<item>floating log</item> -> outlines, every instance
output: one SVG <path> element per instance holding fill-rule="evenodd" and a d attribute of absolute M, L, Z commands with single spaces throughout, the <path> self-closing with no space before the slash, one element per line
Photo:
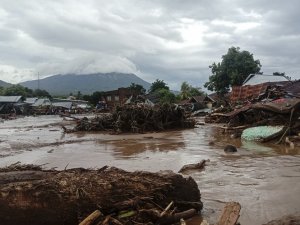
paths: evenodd
<path fill-rule="evenodd" d="M 63 171 L 47 170 L 42 170 L 37 166 L 20 166 L 16 164 L 11 167 L 0 169 L 0 217 L 1 225 L 54 225 L 77 225 L 92 212 L 99 209 L 103 214 L 103 219 L 109 215 L 113 218 L 124 224 L 133 220 L 136 222 L 145 223 L 150 222 L 141 216 L 141 213 L 130 213 L 134 211 L 138 212 L 143 209 L 158 209 L 159 215 L 170 202 L 174 201 L 174 205 L 177 209 L 174 215 L 191 208 L 191 206 L 195 207 L 196 212 L 202 210 L 202 204 L 200 200 L 200 193 L 196 182 L 191 178 L 185 178 L 181 175 L 170 172 L 166 173 L 132 172 L 128 172 L 115 168 L 103 168 L 99 170 L 75 169 L 68 169 Z M 124 212 L 129 212 L 125 214 L 130 216 L 124 216 Z M 103 221 L 99 224 L 104 224 Z M 183 202 L 186 204 L 179 204 Z"/>
<path fill-rule="evenodd" d="M 178 172 L 179 173 L 184 173 L 190 170 L 200 170 L 204 169 L 204 167 L 206 163 L 209 160 L 202 160 L 198 163 L 194 164 L 188 164 L 183 166 Z"/>
<path fill-rule="evenodd" d="M 237 202 L 228 202 L 230 203 L 226 203 L 226 204 L 218 221 L 216 225 L 233 225 L 237 224 L 237 222 L 240 216 L 241 205 Z"/>

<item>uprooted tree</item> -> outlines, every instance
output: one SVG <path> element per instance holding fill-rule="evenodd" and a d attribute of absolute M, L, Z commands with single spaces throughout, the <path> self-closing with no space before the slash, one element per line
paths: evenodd
<path fill-rule="evenodd" d="M 254 59 L 253 54 L 248 51 L 241 51 L 239 47 L 231 47 L 226 54 L 222 56 L 222 62 L 214 63 L 208 67 L 211 68 L 212 75 L 209 77 L 209 81 L 205 83 L 204 87 L 211 91 L 215 91 L 220 94 L 227 93 L 230 87 L 236 85 L 241 85 L 247 76 L 253 73 L 257 73 L 260 71 L 261 67 L 260 61 Z"/>

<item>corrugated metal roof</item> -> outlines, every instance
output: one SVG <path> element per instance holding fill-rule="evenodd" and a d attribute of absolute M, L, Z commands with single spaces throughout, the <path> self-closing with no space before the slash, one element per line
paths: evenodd
<path fill-rule="evenodd" d="M 202 95 L 203 96 L 194 96 L 190 98 L 193 98 L 196 102 L 200 103 L 203 102 L 206 96 Z"/>
<path fill-rule="evenodd" d="M 38 99 L 32 106 L 36 107 L 40 106 L 44 106 L 51 105 L 51 103 L 49 99 Z"/>
<path fill-rule="evenodd" d="M 38 99 L 39 98 L 25 98 L 27 99 L 23 102 L 30 104 L 34 104 Z"/>
<path fill-rule="evenodd" d="M 289 81 L 287 77 L 279 75 L 273 75 L 255 74 L 250 74 L 245 80 L 243 84 L 243 86 L 248 85 L 255 85 L 270 82 L 276 82 Z"/>
<path fill-rule="evenodd" d="M 0 102 L 5 103 L 16 103 L 20 101 L 21 101 L 22 96 L 0 96 Z"/>
<path fill-rule="evenodd" d="M 72 102 L 55 102 L 51 104 L 53 105 L 52 106 L 56 107 L 60 107 L 68 109 L 71 109 L 72 105 Z"/>

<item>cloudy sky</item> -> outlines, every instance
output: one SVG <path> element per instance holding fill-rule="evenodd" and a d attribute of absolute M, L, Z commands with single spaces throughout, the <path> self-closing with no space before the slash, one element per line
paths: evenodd
<path fill-rule="evenodd" d="M 81 74 L 99 72 L 115 72 L 134 73 L 151 83 L 158 78 L 167 82 L 173 89 L 177 89 L 182 81 L 187 81 L 196 86 L 202 86 L 208 79 L 210 72 L 208 66 L 214 62 L 219 62 L 230 46 L 238 46 L 243 50 L 247 50 L 254 54 L 255 59 L 260 59 L 263 73 L 271 73 L 275 71 L 284 72 L 294 78 L 300 78 L 300 0 L 253 0 L 249 1 L 237 0 L 86 0 L 82 1 L 68 0 L 0 0 L 0 80 L 15 83 L 27 80 L 36 79 L 39 72 L 41 78 L 55 74 L 63 74 L 70 73 Z"/>

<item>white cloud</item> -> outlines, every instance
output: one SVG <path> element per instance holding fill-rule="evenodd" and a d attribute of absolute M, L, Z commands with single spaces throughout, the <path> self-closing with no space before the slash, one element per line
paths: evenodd
<path fill-rule="evenodd" d="M 300 59 L 298 52 L 300 45 L 300 26 L 298 22 L 300 18 L 298 11 L 300 1 L 292 0 L 287 3 L 279 0 L 275 0 L 270 4 L 266 1 L 191 0 L 187 1 L 175 0 L 121 0 L 101 1 L 91 0 L 82 1 L 62 0 L 45 1 L 33 0 L 0 0 L 0 75 L 1 80 L 12 82 L 17 82 L 35 78 L 38 71 L 42 76 L 55 74 L 72 73 L 116 72 L 135 73 L 151 82 L 157 78 L 163 79 L 174 87 L 178 87 L 181 82 L 185 80 L 198 83 L 204 83 L 210 74 L 208 67 L 212 62 L 218 62 L 230 46 L 238 46 L 253 53 L 256 59 L 260 59 L 265 71 L 277 70 L 288 73 L 297 74 L 300 68 Z"/>

